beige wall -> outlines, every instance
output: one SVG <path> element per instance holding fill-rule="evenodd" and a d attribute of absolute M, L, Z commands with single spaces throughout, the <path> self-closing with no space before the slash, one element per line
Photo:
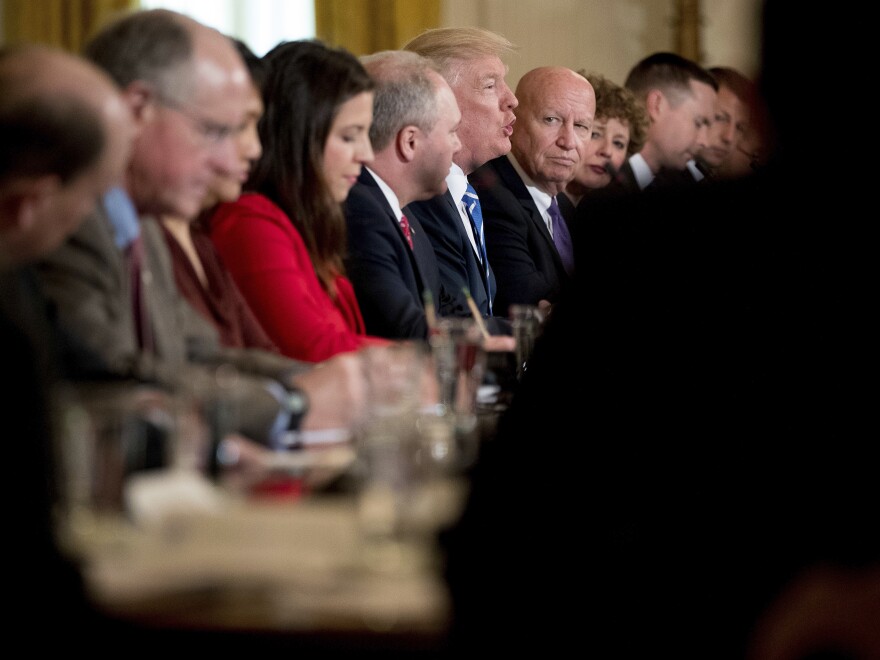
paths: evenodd
<path fill-rule="evenodd" d="M 510 59 L 509 85 L 514 86 L 524 72 L 539 65 L 554 64 L 597 71 L 622 84 L 630 67 L 642 57 L 655 51 L 674 49 L 675 0 L 442 0 L 442 25 L 478 25 L 500 33 L 519 46 L 517 55 Z M 702 16 L 701 27 L 702 65 L 731 65 L 750 75 L 757 73 L 759 61 L 760 22 L 759 17 L 762 0 L 701 0 Z M 0 22 L 4 1 L 0 0 Z"/>
<path fill-rule="evenodd" d="M 444 0 L 442 14 L 443 25 L 478 25 L 502 34 L 519 47 L 516 55 L 509 59 L 508 83 L 513 87 L 523 73 L 537 66 L 555 64 L 596 71 L 621 84 L 631 66 L 644 56 L 659 50 L 674 50 L 676 7 L 674 0 Z M 701 64 L 706 66 L 723 65 L 734 66 L 750 77 L 758 72 L 761 0 L 701 0 Z"/>

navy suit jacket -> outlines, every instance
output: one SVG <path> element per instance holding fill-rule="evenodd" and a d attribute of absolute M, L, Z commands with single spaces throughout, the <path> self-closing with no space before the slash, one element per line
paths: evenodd
<path fill-rule="evenodd" d="M 430 291 L 437 314 L 448 297 L 440 282 L 440 273 L 432 246 L 418 219 L 405 212 L 411 228 L 414 249 L 409 248 L 397 218 L 373 176 L 365 168 L 349 194 L 344 207 L 348 232 L 347 274 L 352 283 L 365 323 L 368 334 L 396 339 L 427 339 L 428 330 L 423 297 L 426 290 Z"/>
<path fill-rule="evenodd" d="M 537 304 L 542 298 L 554 303 L 569 279 L 545 222 L 524 183 L 507 157 L 503 156 L 486 163 L 475 171 L 470 178 L 479 196 L 483 215 L 486 245 L 489 259 L 497 276 L 496 313 L 506 315 L 510 304 Z"/>
<path fill-rule="evenodd" d="M 465 287 L 469 290 L 478 308 L 484 316 L 489 315 L 489 306 L 484 277 L 485 272 L 473 249 L 458 212 L 456 203 L 448 191 L 429 200 L 411 203 L 404 210 L 408 219 L 420 222 L 434 248 L 440 271 L 440 278 L 443 285 L 455 302 L 453 310 L 441 306 L 441 314 L 445 316 L 469 315 L 468 308 L 463 292 Z M 494 275 L 490 266 L 488 274 L 494 290 L 495 284 Z"/>

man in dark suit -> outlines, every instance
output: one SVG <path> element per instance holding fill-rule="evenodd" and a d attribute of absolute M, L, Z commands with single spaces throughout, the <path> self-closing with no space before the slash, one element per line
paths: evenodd
<path fill-rule="evenodd" d="M 456 132 L 461 118 L 452 90 L 430 60 L 410 51 L 383 51 L 360 59 L 377 85 L 374 95 L 374 119 L 369 131 L 375 159 L 364 169 L 345 202 L 348 237 L 347 273 L 353 284 L 368 333 L 394 339 L 427 339 L 429 330 L 425 306 L 430 304 L 436 316 L 452 302 L 441 283 L 437 260 L 431 243 L 416 217 L 407 217 L 401 209 L 414 200 L 423 200 L 444 193 L 453 155 L 462 146 Z M 466 307 L 458 313 L 469 313 Z"/>
<path fill-rule="evenodd" d="M 695 182 L 693 161 L 699 151 L 706 147 L 714 111 L 717 83 L 710 73 L 695 62 L 675 53 L 658 52 L 644 58 L 631 68 L 624 83 L 645 105 L 649 118 L 648 138 L 641 150 L 627 159 L 606 192 L 637 191 L 668 185 L 681 185 Z"/>
<path fill-rule="evenodd" d="M 455 155 L 446 180 L 448 191 L 427 201 L 410 203 L 404 212 L 419 222 L 429 237 L 436 253 L 443 285 L 456 300 L 456 307 L 468 309 L 463 291 L 468 291 L 484 317 L 494 316 L 495 279 L 486 250 L 482 228 L 475 225 L 480 219 L 472 209 L 479 204 L 473 191 L 468 191 L 468 175 L 484 163 L 509 151 L 517 100 L 505 81 L 506 67 L 500 58 L 513 50 L 512 44 L 501 36 L 481 28 L 455 27 L 426 30 L 403 47 L 427 57 L 436 63 L 454 92 L 462 117 L 458 133 L 463 148 Z M 472 194 L 466 206 L 463 200 L 468 192 Z"/>
<path fill-rule="evenodd" d="M 496 310 L 504 315 L 512 304 L 550 305 L 555 302 L 574 269 L 572 247 L 568 228 L 560 212 L 556 197 L 573 177 L 582 152 L 590 140 L 595 108 L 595 92 L 587 79 L 566 67 L 540 67 L 524 74 L 517 87 L 517 122 L 511 139 L 512 147 L 510 154 L 490 161 L 475 171 L 471 179 L 481 199 L 486 235 L 487 251 L 492 256 L 497 282 Z"/>

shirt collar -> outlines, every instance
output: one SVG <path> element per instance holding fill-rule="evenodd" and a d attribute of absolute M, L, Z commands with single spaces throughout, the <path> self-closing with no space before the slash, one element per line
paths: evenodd
<path fill-rule="evenodd" d="M 139 236 L 140 230 L 138 215 L 133 203 L 125 190 L 117 186 L 106 191 L 102 198 L 102 203 L 114 232 L 114 241 L 118 248 L 123 250 Z"/>
<path fill-rule="evenodd" d="M 515 170 L 519 174 L 535 204 L 548 226 L 552 223 L 549 216 L 548 210 L 553 198 L 550 194 L 540 190 L 529 176 L 525 172 L 511 151 L 507 156 Z"/>
<path fill-rule="evenodd" d="M 629 163 L 637 183 L 640 189 L 644 190 L 651 182 L 654 179 L 655 175 L 651 170 L 648 164 L 640 153 L 636 153 L 629 158 Z"/>
<path fill-rule="evenodd" d="M 451 195 L 458 205 L 467 189 L 468 180 L 461 167 L 454 163 L 450 167 L 449 173 L 446 178 L 447 186 Z"/>
<path fill-rule="evenodd" d="M 365 168 L 374 179 L 391 207 L 392 211 L 395 213 L 395 217 L 399 220 L 402 215 L 404 215 L 400 206 L 398 197 L 394 192 L 384 181 L 378 174 L 368 167 L 364 166 Z"/>

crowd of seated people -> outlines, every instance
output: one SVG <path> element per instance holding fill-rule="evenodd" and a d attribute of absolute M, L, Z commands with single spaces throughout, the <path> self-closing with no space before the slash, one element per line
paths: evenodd
<path fill-rule="evenodd" d="M 680 643 L 684 634 L 670 623 L 681 612 L 706 625 L 688 644 L 714 643 L 742 653 L 754 628 L 760 644 L 783 644 L 778 621 L 792 628 L 792 615 L 776 597 L 800 593 L 800 584 L 771 573 L 791 545 L 760 505 L 772 488 L 758 473 L 754 491 L 736 490 L 743 509 L 722 501 L 721 486 L 735 487 L 729 474 L 692 476 L 677 459 L 724 416 L 726 452 L 767 413 L 776 432 L 785 433 L 784 414 L 802 414 L 820 398 L 805 387 L 822 384 L 792 354 L 823 335 L 810 327 L 799 285 L 783 266 L 806 267 L 784 252 L 780 231 L 766 231 L 764 244 L 725 235 L 735 214 L 776 180 L 776 135 L 759 85 L 731 67 L 705 68 L 674 53 L 656 52 L 635 63 L 622 86 L 600 74 L 547 62 L 527 72 L 511 92 L 503 59 L 516 48 L 500 34 L 468 27 L 430 29 L 401 48 L 361 57 L 316 39 L 281 42 L 260 58 L 244 44 L 174 11 L 138 10 L 112 21 L 89 40 L 81 57 L 38 47 L 0 51 L 0 107 L 4 144 L 0 188 L 0 326 L 10 377 L 17 381 L 15 434 L 35 440 L 22 459 L 41 488 L 33 489 L 34 552 L 75 595 L 58 606 L 71 608 L 81 595 L 75 572 L 59 558 L 52 536 L 51 388 L 58 381 L 84 379 L 184 390 L 199 382 L 201 396 L 213 397 L 217 366 L 233 364 L 239 376 L 235 434 L 261 451 L 286 451 L 291 432 L 358 427 L 368 399 L 359 350 L 428 339 L 437 316 L 478 316 L 490 329 L 487 350 L 512 351 L 507 308 L 525 302 L 546 311 L 546 336 L 477 468 L 465 517 L 444 538 L 455 618 L 449 650 L 492 649 L 506 629 L 579 625 L 575 613 L 533 612 L 552 593 L 541 577 L 563 580 L 579 555 L 597 564 L 576 575 L 589 602 L 591 643 L 606 653 L 635 621 L 664 644 Z M 741 547 L 747 565 L 710 583 L 732 595 L 723 606 L 737 609 L 723 625 L 692 605 L 700 599 L 720 607 L 723 599 L 701 582 L 734 532 L 749 535 L 743 512 L 780 545 L 765 560 L 754 546 Z M 537 480 L 544 497 L 564 495 L 572 508 L 536 523 L 536 537 L 518 547 L 518 514 L 542 515 L 530 502 L 513 512 L 509 502 L 525 480 Z M 543 428 L 578 446 L 569 464 L 558 471 L 533 458 L 527 446 Z M 702 510 L 688 499 L 688 486 L 701 486 L 721 517 L 693 532 Z M 792 517 L 791 538 L 813 543 L 799 507 L 786 500 L 778 512 Z M 749 458 L 781 467 L 779 451 L 763 453 L 754 438 L 742 447 Z M 584 517 L 589 548 L 555 525 Z M 668 455 L 659 449 L 652 424 L 681 436 Z M 683 592 L 667 602 L 682 608 L 655 619 L 650 614 L 677 585 Z M 774 412 L 769 401 L 776 385 L 796 390 Z M 652 646 L 641 636 L 618 647 L 642 655 Z M 524 633 L 521 650 L 540 650 L 545 639 Z M 822 572 L 808 574 L 807 586 L 835 587 Z M 785 483 L 809 500 L 806 480 L 787 478 Z M 716 227 L 698 210 L 720 203 Z M 567 546 L 555 565 L 548 539 Z M 567 409 L 550 420 L 556 394 Z M 553 568 L 530 573 L 535 558 Z M 595 315 L 585 329 L 577 310 Z M 57 146 L 56 157 L 40 149 L 48 141 Z M 722 346 L 737 330 L 741 344 Z M 720 459 L 717 446 L 699 455 Z M 532 601 L 519 611 L 517 593 Z M 512 637 L 498 648 L 516 650 Z"/>

